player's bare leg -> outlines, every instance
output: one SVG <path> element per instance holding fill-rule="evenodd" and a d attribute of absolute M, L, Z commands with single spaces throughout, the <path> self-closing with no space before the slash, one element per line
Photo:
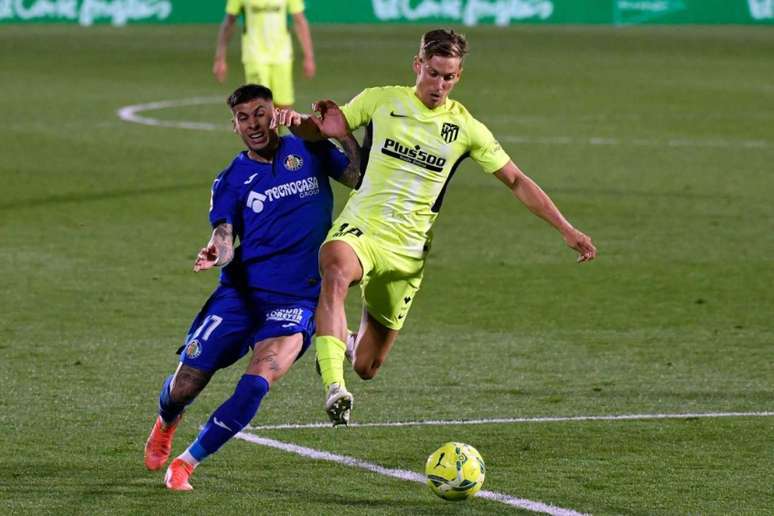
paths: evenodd
<path fill-rule="evenodd" d="M 270 384 L 274 383 L 286 374 L 295 361 L 301 351 L 303 343 L 303 336 L 299 333 L 288 336 L 271 338 L 258 342 L 255 347 L 253 355 L 245 373 L 249 375 L 260 375 L 267 379 Z"/>
<path fill-rule="evenodd" d="M 352 396 L 346 389 L 343 373 L 343 364 L 345 357 L 348 332 L 344 305 L 349 287 L 361 280 L 363 273 L 363 269 L 353 249 L 346 242 L 334 240 L 323 245 L 320 251 L 320 265 L 322 277 L 321 293 L 315 315 L 317 334 L 315 338 L 315 349 L 326 396 L 326 411 L 334 425 L 348 424 L 352 403 Z"/>
<path fill-rule="evenodd" d="M 152 471 L 161 469 L 168 459 L 170 454 L 174 435 L 186 406 L 192 402 L 204 388 L 212 377 L 212 373 L 194 368 L 180 363 L 174 375 L 165 381 L 160 398 L 160 412 L 146 442 L 144 453 L 144 461 L 146 468 Z"/>
<path fill-rule="evenodd" d="M 212 377 L 213 373 L 195 368 L 184 364 L 179 364 L 171 384 L 170 395 L 175 402 L 187 405 L 194 401 L 194 400 L 206 386 Z"/>
<path fill-rule="evenodd" d="M 330 335 L 344 341 L 347 335 L 347 325 L 344 304 L 350 286 L 360 281 L 363 274 L 363 269 L 357 256 L 352 248 L 344 241 L 334 240 L 322 245 L 320 252 L 320 265 L 322 277 L 321 291 L 317 309 L 315 313 L 316 326 L 318 335 Z"/>
<path fill-rule="evenodd" d="M 364 307 L 360 327 L 355 342 L 353 353 L 353 368 L 362 379 L 366 380 L 373 379 L 386 359 L 399 334 L 399 331 L 388 328 L 371 316 Z"/>
<path fill-rule="evenodd" d="M 234 435 L 243 429 L 256 414 L 262 400 L 272 384 L 279 380 L 291 367 L 301 350 L 303 343 L 303 336 L 298 333 L 293 335 L 269 338 L 256 343 L 250 362 L 233 395 L 214 412 L 196 439 L 187 450 L 173 461 L 167 470 L 164 481 L 167 488 L 179 491 L 188 491 L 193 489 L 189 481 L 194 470 L 202 460 L 216 451 Z"/>

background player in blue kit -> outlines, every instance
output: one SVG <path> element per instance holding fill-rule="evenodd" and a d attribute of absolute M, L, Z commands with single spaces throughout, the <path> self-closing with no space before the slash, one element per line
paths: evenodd
<path fill-rule="evenodd" d="M 174 490 L 192 490 L 188 479 L 199 462 L 218 449 L 252 420 L 271 384 L 283 376 L 307 348 L 314 332 L 314 314 L 320 287 L 318 250 L 330 227 L 333 198 L 329 176 L 353 188 L 359 177 L 359 150 L 353 137 L 340 138 L 344 153 L 327 140 L 309 143 L 292 136 L 278 137 L 277 127 L 299 125 L 302 116 L 292 110 L 274 110 L 271 90 L 260 85 L 246 85 L 237 89 L 226 101 L 232 110 L 234 129 L 247 146 L 213 182 L 209 219 L 214 228 L 210 242 L 199 252 L 194 265 L 194 272 L 222 266 L 220 283 L 193 322 L 185 341 L 177 371 L 163 383 L 159 403 L 159 413 L 145 447 L 145 465 L 150 471 L 162 468 L 170 455 L 173 436 L 185 408 L 202 391 L 216 370 L 230 366 L 253 348 L 252 357 L 232 396 L 214 411 L 194 442 L 170 464 L 165 476 L 165 486 Z M 233 249 L 236 237 L 241 245 Z"/>

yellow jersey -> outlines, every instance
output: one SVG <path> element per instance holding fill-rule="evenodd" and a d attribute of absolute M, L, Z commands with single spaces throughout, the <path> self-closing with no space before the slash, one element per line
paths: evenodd
<path fill-rule="evenodd" d="M 494 173 L 511 161 L 487 127 L 472 116 L 462 104 L 450 99 L 434 109 L 427 108 L 416 95 L 414 87 L 391 86 L 366 89 L 341 108 L 351 131 L 366 125 L 363 159 L 366 163 L 364 175 L 358 188 L 352 191 L 340 218 L 355 220 L 392 251 L 411 256 L 422 256 L 432 226 L 438 215 L 448 184 L 462 161 L 469 156 L 487 173 Z"/>
<path fill-rule="evenodd" d="M 280 64 L 292 61 L 292 43 L 287 25 L 287 14 L 296 14 L 304 11 L 304 0 L 228 0 L 226 6 L 226 13 L 236 16 L 243 15 L 242 60 L 244 64 Z"/>

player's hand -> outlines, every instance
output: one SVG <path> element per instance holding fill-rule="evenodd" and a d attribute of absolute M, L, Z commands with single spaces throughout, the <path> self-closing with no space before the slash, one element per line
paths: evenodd
<path fill-rule="evenodd" d="M 228 69 L 228 65 L 224 59 L 216 59 L 214 62 L 212 72 L 218 82 L 223 83 L 226 78 Z"/>
<path fill-rule="evenodd" d="M 197 272 L 204 270 L 210 269 L 216 266 L 218 258 L 217 249 L 214 244 L 210 243 L 207 247 L 202 248 L 199 252 L 193 266 L 193 271 Z"/>
<path fill-rule="evenodd" d="M 303 115 L 291 109 L 285 108 L 275 108 L 272 119 L 270 123 L 270 129 L 275 129 L 282 126 L 287 127 L 296 127 L 301 124 Z"/>
<path fill-rule="evenodd" d="M 577 262 L 581 263 L 593 260 L 597 256 L 597 251 L 590 237 L 575 228 L 573 228 L 563 234 L 564 239 L 567 245 L 579 254 Z"/>
<path fill-rule="evenodd" d="M 305 77 L 309 79 L 313 78 L 316 74 L 316 64 L 314 58 L 304 58 L 303 69 Z"/>
<path fill-rule="evenodd" d="M 317 116 L 313 114 L 310 118 L 318 128 L 323 137 L 341 139 L 346 137 L 349 133 L 346 119 L 339 107 L 333 100 L 321 100 L 316 102 L 312 106 L 312 110 L 320 115 Z"/>

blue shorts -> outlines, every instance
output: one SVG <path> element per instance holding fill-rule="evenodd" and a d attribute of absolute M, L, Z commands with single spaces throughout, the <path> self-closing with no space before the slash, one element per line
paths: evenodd
<path fill-rule="evenodd" d="M 245 355 L 258 342 L 269 338 L 302 333 L 303 345 L 297 359 L 304 353 L 311 343 L 311 338 L 315 330 L 314 313 L 317 303 L 317 299 L 295 298 L 253 289 L 238 289 L 231 286 L 219 285 L 207 301 L 193 322 L 182 346 L 178 351 L 183 364 L 202 370 L 212 372 L 229 366 Z"/>

